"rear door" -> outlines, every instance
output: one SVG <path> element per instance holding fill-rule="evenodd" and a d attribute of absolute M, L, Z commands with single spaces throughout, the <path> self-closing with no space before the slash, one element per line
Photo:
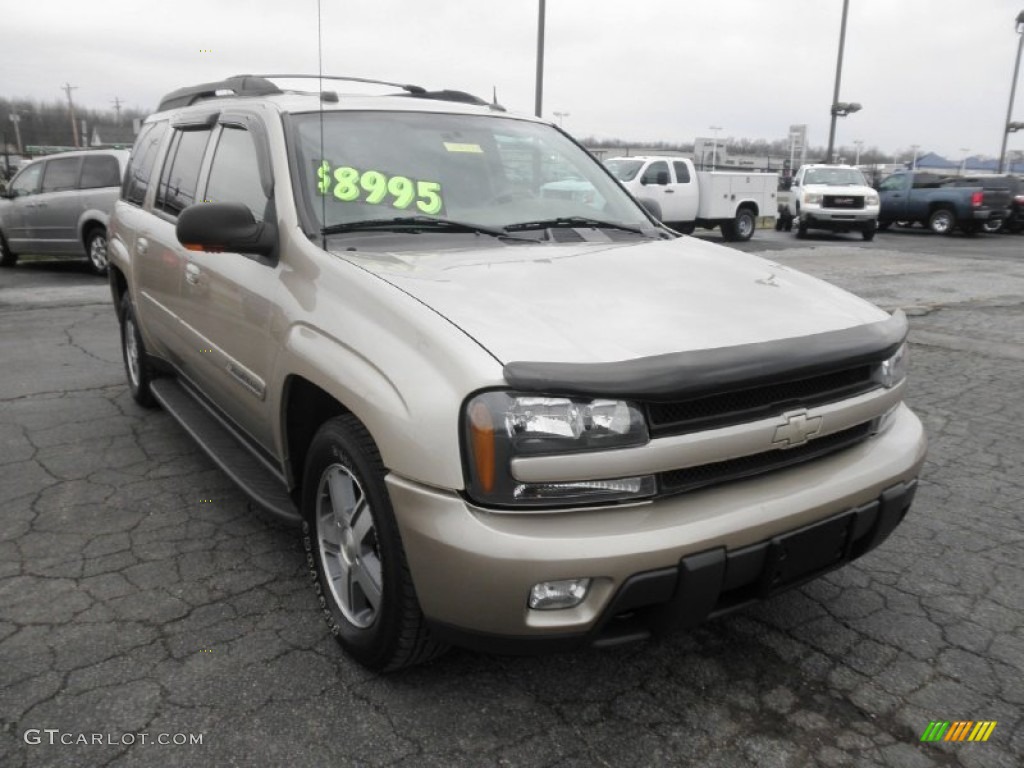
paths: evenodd
<path fill-rule="evenodd" d="M 83 208 L 77 188 L 83 159 L 81 155 L 65 157 L 54 157 L 47 160 L 43 172 L 40 193 L 36 196 L 35 205 L 28 210 L 29 224 L 33 231 L 34 250 L 42 254 L 65 255 L 84 255 L 83 247 L 78 238 L 77 224 Z"/>
<path fill-rule="evenodd" d="M 673 193 L 672 204 L 676 221 L 690 222 L 696 220 L 699 201 L 699 192 L 697 180 L 691 172 L 689 163 L 681 160 L 672 161 L 674 182 L 668 191 Z"/>

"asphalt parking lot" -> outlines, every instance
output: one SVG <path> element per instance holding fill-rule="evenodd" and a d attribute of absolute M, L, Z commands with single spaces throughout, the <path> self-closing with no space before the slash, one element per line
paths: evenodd
<path fill-rule="evenodd" d="M 912 366 L 908 400 L 928 428 L 931 449 L 912 512 L 886 543 L 854 564 L 752 609 L 658 641 L 610 650 L 533 658 L 495 657 L 456 650 L 427 666 L 384 677 L 365 672 L 343 657 L 318 615 L 297 533 L 249 512 L 243 497 L 165 413 L 138 408 L 124 385 L 115 318 L 106 285 L 75 263 L 31 262 L 0 275 L 0 766 L 113 766 L 580 766 L 1020 766 L 1024 755 L 1024 337 L 1024 236 L 938 237 L 917 229 L 882 233 L 873 241 L 823 234 L 799 242 L 789 233 L 760 231 L 741 249 L 828 279 L 887 308 L 904 307 L 911 316 Z M 998 722 L 988 742 L 924 744 L 919 738 L 931 720 Z"/>

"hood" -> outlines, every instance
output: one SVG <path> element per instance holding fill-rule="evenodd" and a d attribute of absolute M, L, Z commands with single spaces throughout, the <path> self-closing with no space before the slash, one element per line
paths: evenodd
<path fill-rule="evenodd" d="M 599 243 L 515 245 L 457 250 L 381 253 L 336 250 L 334 254 L 373 273 L 432 308 L 477 341 L 501 363 L 517 361 L 587 363 L 614 362 L 655 355 L 771 341 L 844 329 L 885 319 L 887 314 L 869 303 L 820 280 L 760 258 L 694 238 L 684 237 L 673 240 L 641 240 L 623 243 Z"/>

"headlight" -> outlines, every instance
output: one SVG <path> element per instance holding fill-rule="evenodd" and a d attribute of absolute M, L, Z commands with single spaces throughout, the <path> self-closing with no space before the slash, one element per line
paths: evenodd
<path fill-rule="evenodd" d="M 522 483 L 511 475 L 511 461 L 515 456 L 553 454 L 612 449 L 646 444 L 649 439 L 646 423 L 640 410 L 632 403 L 618 400 L 549 396 L 491 391 L 472 397 L 466 404 L 463 430 L 469 494 L 475 501 L 490 505 L 521 506 L 543 506 L 606 502 L 647 497 L 655 494 L 654 476 L 568 482 Z"/>
<path fill-rule="evenodd" d="M 823 197 L 821 193 L 807 193 L 804 198 L 804 203 L 807 205 L 820 205 Z"/>
<path fill-rule="evenodd" d="M 865 204 L 869 206 L 880 205 L 880 199 L 878 195 L 873 193 L 870 193 L 865 196 Z"/>
<path fill-rule="evenodd" d="M 883 387 L 892 388 L 901 382 L 906 378 L 908 366 L 909 350 L 907 343 L 903 343 L 893 356 L 879 364 L 876 373 L 876 379 Z"/>

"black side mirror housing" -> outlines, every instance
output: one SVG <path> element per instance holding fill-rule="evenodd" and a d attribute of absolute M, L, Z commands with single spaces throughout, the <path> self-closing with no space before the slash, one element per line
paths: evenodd
<path fill-rule="evenodd" d="M 211 252 L 229 252 L 269 256 L 277 247 L 277 227 L 271 222 L 257 222 L 248 207 L 240 203 L 197 203 L 185 209 L 179 216 L 176 227 L 177 238 L 187 249 Z"/>

